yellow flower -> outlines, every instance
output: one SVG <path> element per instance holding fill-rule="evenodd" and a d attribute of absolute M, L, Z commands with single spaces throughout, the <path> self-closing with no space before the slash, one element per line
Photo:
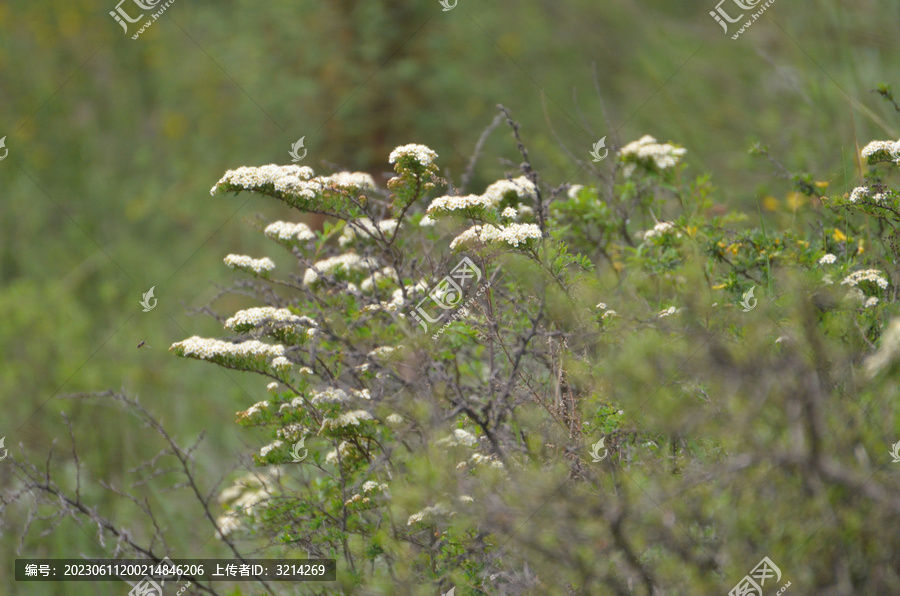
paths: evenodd
<path fill-rule="evenodd" d="M 858 254 L 862 254 L 864 251 L 864 240 L 862 239 L 860 239 L 858 245 Z"/>
<path fill-rule="evenodd" d="M 771 196 L 767 196 L 763 199 L 762 204 L 763 208 L 768 211 L 776 211 L 779 206 L 779 200 Z"/>
<path fill-rule="evenodd" d="M 829 182 L 825 181 L 816 181 L 815 184 L 816 187 L 823 189 L 827 188 L 829 186 Z"/>
<path fill-rule="evenodd" d="M 791 209 L 795 211 L 802 206 L 806 199 L 799 193 L 795 191 L 791 191 L 786 197 L 786 203 Z"/>
<path fill-rule="evenodd" d="M 833 236 L 834 240 L 839 242 L 846 241 L 847 239 L 846 235 L 842 233 L 839 229 L 835 229 Z"/>
<path fill-rule="evenodd" d="M 723 289 L 728 285 L 723 283 L 724 284 L 719 284 L 714 286 L 713 285 L 711 289 L 715 290 L 719 290 Z"/>
<path fill-rule="evenodd" d="M 686 232 L 689 237 L 693 238 L 696 233 L 698 228 L 695 226 L 690 226 L 686 228 Z"/>
<path fill-rule="evenodd" d="M 732 255 L 736 255 L 737 254 L 739 249 L 742 245 L 742 243 L 732 243 L 726 250 L 732 254 Z"/>

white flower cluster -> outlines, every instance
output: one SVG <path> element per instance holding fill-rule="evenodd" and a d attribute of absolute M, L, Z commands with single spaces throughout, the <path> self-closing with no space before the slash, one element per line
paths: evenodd
<path fill-rule="evenodd" d="M 269 404 L 267 401 L 258 402 L 245 411 L 240 411 L 235 414 L 240 418 L 248 418 L 268 408 Z"/>
<path fill-rule="evenodd" d="M 881 270 L 871 269 L 854 272 L 845 278 L 841 283 L 843 285 L 857 286 L 862 281 L 871 281 L 883 289 L 888 288 L 889 282 L 882 275 L 880 271 Z"/>
<path fill-rule="evenodd" d="M 866 308 L 868 308 L 876 306 L 880 300 L 876 297 L 870 297 L 865 301 L 864 306 Z"/>
<path fill-rule="evenodd" d="M 391 266 L 387 266 L 373 273 L 362 281 L 359 287 L 364 292 L 370 292 L 374 291 L 377 285 L 383 280 L 391 280 L 399 284 L 400 280 L 396 270 Z"/>
<path fill-rule="evenodd" d="M 403 421 L 403 417 L 397 414 L 391 414 L 387 416 L 386 421 L 391 424 L 401 424 Z"/>
<path fill-rule="evenodd" d="M 596 308 L 601 309 L 599 310 L 605 311 L 602 315 L 602 319 L 605 319 L 617 316 L 616 310 L 607 309 L 607 305 L 601 302 L 596 305 Z"/>
<path fill-rule="evenodd" d="M 267 384 L 267 391 L 272 392 L 273 392 L 278 389 L 279 383 L 277 382 L 271 382 Z"/>
<path fill-rule="evenodd" d="M 569 199 L 576 199 L 580 191 L 584 188 L 583 185 L 576 184 L 569 187 L 567 193 Z"/>
<path fill-rule="evenodd" d="M 363 421 L 374 419 L 366 410 L 355 410 L 341 415 L 336 418 L 324 418 L 320 432 L 329 429 L 338 429 L 350 426 L 357 426 Z"/>
<path fill-rule="evenodd" d="M 348 459 L 354 452 L 353 446 L 349 443 L 345 441 L 342 441 L 336 450 L 333 450 L 328 453 L 325 458 L 326 463 L 333 465 L 337 465 L 339 462 L 338 452 L 340 455 L 340 459 Z"/>
<path fill-rule="evenodd" d="M 849 200 L 851 203 L 855 203 L 869 196 L 869 188 L 864 186 L 860 186 L 853 189 L 850 194 Z"/>
<path fill-rule="evenodd" d="M 419 222 L 419 227 L 433 227 L 437 222 L 428 215 L 426 213 Z"/>
<path fill-rule="evenodd" d="M 258 274 L 270 271 L 275 268 L 275 263 L 267 257 L 259 259 L 254 259 L 245 255 L 230 254 L 225 257 L 224 262 L 227 267 L 234 269 L 240 269 L 248 272 L 252 272 Z"/>
<path fill-rule="evenodd" d="M 438 154 L 426 146 L 419 144 L 408 144 L 396 148 L 392 151 L 389 157 L 389 163 L 394 164 L 403 157 L 410 156 L 414 157 L 418 163 L 424 166 L 428 166 L 432 164 L 434 159 L 438 157 Z"/>
<path fill-rule="evenodd" d="M 307 286 L 314 284 L 319 278 L 319 273 L 332 274 L 341 269 L 345 271 L 363 271 L 368 270 L 371 263 L 368 259 L 364 259 L 353 252 L 327 258 L 321 261 L 316 262 L 313 267 L 306 270 L 304 274 L 303 284 Z"/>
<path fill-rule="evenodd" d="M 286 426 L 280 429 L 276 432 L 277 436 L 289 441 L 294 442 L 301 439 L 306 429 L 302 425 L 295 423 Z"/>
<path fill-rule="evenodd" d="M 453 434 L 437 441 L 436 444 L 446 446 L 456 446 L 460 445 L 469 446 L 473 446 L 478 442 L 476 437 L 472 434 L 462 429 L 455 429 Z"/>
<path fill-rule="evenodd" d="M 829 253 L 819 259 L 819 264 L 832 264 L 836 262 L 836 255 Z"/>
<path fill-rule="evenodd" d="M 394 352 L 399 349 L 403 349 L 403 345 L 395 347 L 389 346 L 384 346 L 376 348 L 368 353 L 367 357 L 370 359 L 382 359 L 387 357 Z"/>
<path fill-rule="evenodd" d="M 271 345 L 255 340 L 250 340 L 239 343 L 234 343 L 213 339 L 194 336 L 188 339 L 172 344 L 170 350 L 182 349 L 184 357 L 192 357 L 204 360 L 210 360 L 220 357 L 246 357 L 251 356 L 284 357 L 284 348 L 281 344 Z"/>
<path fill-rule="evenodd" d="M 408 519 L 408 526 L 421 522 L 432 519 L 435 517 L 447 515 L 452 515 L 454 512 L 445 505 L 440 503 L 434 506 L 427 507 L 421 511 L 412 515 Z"/>
<path fill-rule="evenodd" d="M 517 209 L 513 207 L 506 207 L 501 213 L 501 217 L 510 219 L 514 219 L 517 217 L 518 213 Z"/>
<path fill-rule="evenodd" d="M 861 152 L 861 158 L 868 160 L 872 157 L 878 158 L 877 154 L 883 152 L 889 156 L 890 160 L 900 163 L 900 141 L 872 141 L 863 148 Z"/>
<path fill-rule="evenodd" d="M 677 313 L 678 311 L 679 310 L 672 306 L 668 308 L 663 310 L 658 313 L 658 318 L 664 318 Z"/>
<path fill-rule="evenodd" d="M 338 240 L 341 247 L 345 247 L 360 238 L 366 239 L 372 237 L 379 238 L 378 229 L 387 238 L 391 238 L 398 225 L 397 220 L 393 219 L 382 220 L 376 225 L 368 218 L 362 218 L 355 222 L 347 224 Z"/>
<path fill-rule="evenodd" d="M 266 457 L 268 453 L 283 446 L 283 441 L 277 440 L 272 443 L 268 444 L 264 446 L 260 449 L 260 457 Z"/>
<path fill-rule="evenodd" d="M 278 189 L 292 183 L 310 180 L 314 175 L 314 171 L 310 167 L 293 165 L 281 166 L 271 164 L 259 167 L 241 167 L 235 170 L 228 170 L 218 183 L 211 188 L 210 194 L 214 195 L 228 186 L 235 186 L 247 190 L 261 190 L 267 185 L 272 184 Z"/>
<path fill-rule="evenodd" d="M 347 394 L 341 389 L 328 388 L 320 392 L 313 392 L 313 395 L 310 401 L 312 404 L 317 405 L 324 403 L 342 403 L 347 401 Z"/>
<path fill-rule="evenodd" d="M 426 210 L 426 214 L 430 215 L 438 212 L 449 213 L 456 211 L 474 209 L 487 209 L 493 206 L 489 199 L 480 195 L 470 194 L 465 196 L 450 195 L 442 196 L 433 200 Z"/>
<path fill-rule="evenodd" d="M 536 199 L 537 194 L 537 190 L 533 182 L 527 176 L 521 176 L 511 180 L 504 179 L 499 180 L 488 186 L 482 196 L 488 203 L 492 207 L 497 207 L 508 193 L 512 192 L 520 199 Z"/>
<path fill-rule="evenodd" d="M 662 144 L 658 143 L 657 139 L 649 135 L 645 135 L 638 140 L 632 142 L 621 148 L 618 154 L 621 157 L 631 157 L 644 162 L 652 162 L 659 170 L 675 167 L 686 153 L 686 149 L 676 147 L 668 143 Z"/>
<path fill-rule="evenodd" d="M 307 225 L 303 223 L 293 223 L 281 221 L 277 221 L 264 228 L 264 234 L 269 238 L 284 241 L 290 241 L 294 239 L 301 242 L 309 240 L 315 239 L 315 235 Z"/>
<path fill-rule="evenodd" d="M 667 222 L 661 222 L 656 224 L 653 228 L 643 233 L 643 239 L 658 237 L 676 230 L 674 224 Z M 676 237 L 681 237 L 680 233 L 676 232 Z"/>
<path fill-rule="evenodd" d="M 516 247 L 530 239 L 538 239 L 542 237 L 540 229 L 536 224 L 514 223 L 498 228 L 490 224 L 473 226 L 456 237 L 451 243 L 450 248 L 454 251 L 457 247 L 469 245 L 474 242 L 488 243 L 503 242 Z"/>
<path fill-rule="evenodd" d="M 272 325 L 279 324 L 291 326 L 295 328 L 298 326 L 315 327 L 316 323 L 310 317 L 296 315 L 286 308 L 262 307 L 255 307 L 239 311 L 225 322 L 225 327 L 231 330 L 239 332 L 257 328 L 264 324 Z"/>
<path fill-rule="evenodd" d="M 343 188 L 354 188 L 362 190 L 374 190 L 376 187 L 374 180 L 368 173 L 358 172 L 338 172 L 338 173 L 322 178 L 323 183 L 328 186 Z"/>
<path fill-rule="evenodd" d="M 371 400 L 371 395 L 369 389 L 366 388 L 361 390 L 352 390 L 354 397 L 367 400 Z"/>
<path fill-rule="evenodd" d="M 379 483 L 372 481 L 366 481 L 362 486 L 363 493 L 369 493 L 375 491 L 382 492 L 386 492 L 388 489 L 388 485 L 384 483 Z"/>

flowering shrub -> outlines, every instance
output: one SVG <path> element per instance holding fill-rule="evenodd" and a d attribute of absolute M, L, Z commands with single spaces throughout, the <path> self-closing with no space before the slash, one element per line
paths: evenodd
<path fill-rule="evenodd" d="M 396 173 L 383 189 L 361 173 L 318 175 L 309 167 L 267 165 L 229 170 L 211 190 L 217 201 L 248 191 L 335 220 L 316 233 L 303 223 L 271 222 L 260 231 L 297 263 L 284 270 L 267 257 L 228 256 L 224 262 L 245 277 L 238 287 L 255 302 L 222 318 L 228 339 L 191 337 L 170 346 L 175 355 L 265 376 L 267 397 L 235 415 L 235 423 L 261 439 L 254 470 L 218 493 L 217 512 L 201 499 L 218 536 L 236 554 L 241 543 L 291 556 L 337 559 L 338 581 L 327 593 L 430 594 L 456 587 L 458 594 L 725 594 L 765 555 L 804 593 L 897 593 L 900 588 L 900 480 L 887 457 L 900 429 L 895 397 L 900 386 L 900 329 L 897 316 L 898 200 L 890 181 L 898 164 L 898 143 L 883 141 L 865 147 L 859 188 L 824 196 L 828 184 L 794 173 L 792 227 L 752 226 L 744 214 L 716 211 L 709 177 L 688 178 L 687 150 L 646 136 L 620 148 L 593 185 L 550 185 L 533 170 L 516 124 L 510 121 L 523 156 L 520 175 L 497 181 L 478 194 L 465 194 L 438 176 L 437 153 L 422 145 L 399 146 L 388 158 Z M 48 491 L 39 467 L 32 468 L 26 488 Z M 167 436 L 196 491 L 186 454 Z M 51 497 L 82 513 L 80 497 L 63 500 L 52 486 Z M 114 524 L 96 525 L 117 536 Z"/>

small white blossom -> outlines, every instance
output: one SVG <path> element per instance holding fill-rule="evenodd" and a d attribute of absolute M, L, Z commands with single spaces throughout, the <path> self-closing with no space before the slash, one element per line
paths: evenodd
<path fill-rule="evenodd" d="M 869 188 L 864 186 L 860 186 L 853 189 L 850 194 L 849 200 L 851 203 L 855 203 L 869 196 Z"/>
<path fill-rule="evenodd" d="M 391 415 L 387 416 L 386 421 L 391 424 L 401 424 L 403 421 L 403 417 L 397 414 L 389 414 Z"/>
<path fill-rule="evenodd" d="M 660 222 L 654 226 L 654 228 L 643 233 L 643 237 L 644 239 L 662 236 L 663 235 L 675 231 L 676 233 L 676 237 L 681 237 L 681 234 L 677 232 L 677 230 L 673 224 L 669 222 Z"/>
<path fill-rule="evenodd" d="M 483 197 L 488 206 L 496 208 L 509 193 L 513 193 L 520 200 L 535 200 L 537 195 L 537 190 L 533 182 L 527 176 L 521 176 L 511 180 L 503 179 L 495 182 L 488 186 L 483 195 Z"/>
<path fill-rule="evenodd" d="M 283 441 L 277 440 L 272 443 L 266 445 L 260 449 L 260 457 L 264 457 L 270 452 L 275 449 L 279 448 L 283 445 Z"/>
<path fill-rule="evenodd" d="M 877 305 L 879 303 L 879 299 L 876 297 L 869 297 L 866 301 L 864 305 L 865 308 L 873 307 Z"/>
<path fill-rule="evenodd" d="M 280 356 L 273 359 L 271 364 L 273 368 L 283 371 L 292 368 L 293 363 L 285 357 Z"/>
<path fill-rule="evenodd" d="M 268 272 L 274 269 L 275 265 L 273 261 L 267 257 L 259 259 L 254 259 L 245 255 L 230 254 L 225 257 L 224 262 L 226 266 L 233 269 L 237 268 L 242 270 L 259 274 L 264 272 Z"/>
<path fill-rule="evenodd" d="M 353 252 L 331 257 L 314 263 L 313 267 L 305 270 L 303 281 L 304 285 L 309 286 L 318 281 L 320 273 L 327 274 L 333 274 L 338 271 L 366 271 L 372 263 L 368 260 L 360 257 Z"/>
<path fill-rule="evenodd" d="M 251 340 L 239 343 L 234 343 L 213 339 L 192 336 L 191 338 L 172 344 L 170 350 L 180 351 L 184 357 L 192 357 L 204 360 L 210 360 L 220 357 L 251 357 L 256 356 L 279 357 L 284 355 L 284 347 L 280 345 L 269 345 L 256 340 Z"/>
<path fill-rule="evenodd" d="M 888 288 L 889 282 L 882 275 L 880 270 L 872 269 L 857 271 L 844 278 L 844 280 L 840 283 L 843 285 L 857 286 L 860 281 L 871 281 L 883 289 Z"/>
<path fill-rule="evenodd" d="M 356 410 L 341 415 L 336 418 L 327 418 L 323 420 L 321 430 L 332 429 L 338 429 L 350 426 L 357 426 L 364 421 L 373 419 L 370 413 L 364 410 Z"/>
<path fill-rule="evenodd" d="M 403 157 L 410 156 L 414 157 L 418 163 L 424 166 L 428 166 L 432 164 L 434 159 L 438 157 L 438 154 L 426 146 L 419 144 L 408 144 L 396 148 L 392 151 L 389 157 L 389 163 L 393 164 Z"/>
<path fill-rule="evenodd" d="M 268 238 L 287 242 L 295 239 L 302 242 L 315 239 L 315 234 L 305 223 L 292 223 L 281 221 L 277 221 L 265 227 L 264 233 Z"/>
<path fill-rule="evenodd" d="M 836 262 L 836 255 L 829 253 L 819 259 L 819 264 L 832 264 Z"/>
<path fill-rule="evenodd" d="M 448 214 L 457 211 L 476 209 L 487 209 L 493 206 L 489 199 L 475 194 L 461 196 L 451 195 L 442 196 L 433 200 L 426 210 L 426 214 L 430 216 L 438 214 Z"/>
<path fill-rule="evenodd" d="M 512 223 L 499 229 L 491 224 L 481 225 L 476 225 L 463 232 L 452 241 L 450 246 L 451 250 L 476 242 L 486 243 L 503 242 L 515 247 L 525 243 L 530 239 L 540 239 L 542 235 L 539 227 L 535 224 Z"/>
<path fill-rule="evenodd" d="M 569 199 L 576 199 L 578 194 L 584 187 L 581 185 L 576 184 L 569 187 L 567 194 Z"/>
<path fill-rule="evenodd" d="M 437 222 L 433 219 L 427 214 L 422 217 L 422 218 L 419 222 L 419 227 L 433 227 Z"/>
<path fill-rule="evenodd" d="M 342 403 L 347 401 L 347 394 L 341 389 L 328 388 L 320 392 L 313 392 L 310 402 L 315 405 L 326 403 Z"/>
<path fill-rule="evenodd" d="M 455 429 L 453 434 L 437 441 L 436 444 L 440 445 L 453 446 L 463 445 L 466 446 L 474 446 L 477 442 L 477 438 L 470 433 L 462 429 Z"/>
<path fill-rule="evenodd" d="M 277 388 L 279 384 L 278 382 L 270 382 L 267 386 L 267 391 L 272 392 L 274 392 Z"/>
<path fill-rule="evenodd" d="M 515 207 L 505 207 L 501 213 L 501 217 L 512 219 L 516 218 L 518 213 Z"/>
<path fill-rule="evenodd" d="M 663 318 L 671 315 L 676 313 L 677 311 L 676 307 L 673 306 L 666 309 L 664 309 L 658 313 L 658 318 Z"/>
<path fill-rule="evenodd" d="M 659 170 L 672 168 L 678 164 L 687 151 L 683 148 L 679 148 L 667 143 L 661 145 L 653 136 L 647 135 L 622 147 L 618 153 L 620 157 L 631 157 L 645 163 L 654 165 Z M 627 176 L 632 172 L 626 172 Z"/>

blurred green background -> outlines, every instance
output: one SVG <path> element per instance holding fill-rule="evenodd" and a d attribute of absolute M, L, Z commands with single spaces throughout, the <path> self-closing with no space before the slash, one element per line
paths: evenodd
<path fill-rule="evenodd" d="M 391 148 L 414 141 L 436 149 L 441 169 L 458 185 L 477 140 L 503 102 L 520 123 L 535 166 L 548 183 L 592 183 L 563 147 L 583 161 L 598 138 L 622 145 L 645 134 L 684 145 L 693 172 L 711 172 L 719 203 L 755 215 L 757 200 L 773 195 L 767 218 L 791 218 L 790 183 L 776 177 L 773 165 L 747 154 L 752 143 L 761 140 L 788 169 L 812 171 L 836 193 L 856 186 L 855 144 L 899 136 L 894 110 L 869 90 L 894 76 L 900 3 L 829 0 L 808 4 L 777 2 L 736 41 L 708 16 L 716 2 L 551 0 L 527 2 L 459 2 L 452 11 L 442 11 L 438 0 L 313 2 L 305 0 L 176 0 L 140 39 L 132 40 L 108 14 L 117 5 L 110 1 L 8 0 L 0 5 L 0 131 L 10 152 L 0 165 L 0 434 L 13 455 L 42 462 L 52 442 L 61 481 L 75 474 L 61 409 L 70 415 L 84 464 L 83 497 L 126 527 L 134 509 L 98 485 L 100 480 L 124 489 L 141 476 L 128 471 L 163 448 L 162 440 L 116 407 L 57 399 L 64 393 L 122 388 L 160 417 L 183 446 L 207 432 L 196 459 L 207 490 L 262 441 L 233 425 L 234 413 L 263 398 L 264 379 L 173 358 L 165 351 L 171 343 L 193 335 L 224 336 L 220 324 L 188 312 L 205 303 L 235 276 L 221 262 L 227 252 L 273 257 L 284 268 L 291 262 L 243 221 L 255 217 L 298 219 L 283 207 L 252 197 L 211 198 L 208 190 L 229 167 L 289 162 L 288 148 L 303 135 L 308 153 L 301 165 L 368 171 L 382 184 Z M 171 558 L 226 556 L 188 492 L 139 488 L 169 529 Z M 14 584 L 11 567 L 26 512 L 12 509 L 2 522 L 0 594 L 121 594 L 125 584 Z M 96 529 L 65 521 L 47 536 L 30 533 L 21 550 L 22 557 L 109 556 L 96 543 Z M 521 161 L 506 125 L 493 131 L 469 191 L 478 192 L 509 169 L 499 158 Z M 137 302 L 154 285 L 158 306 L 145 314 Z M 220 300 L 216 309 L 227 314 L 249 303 L 233 297 Z M 0 488 L 15 489 L 0 462 Z"/>

